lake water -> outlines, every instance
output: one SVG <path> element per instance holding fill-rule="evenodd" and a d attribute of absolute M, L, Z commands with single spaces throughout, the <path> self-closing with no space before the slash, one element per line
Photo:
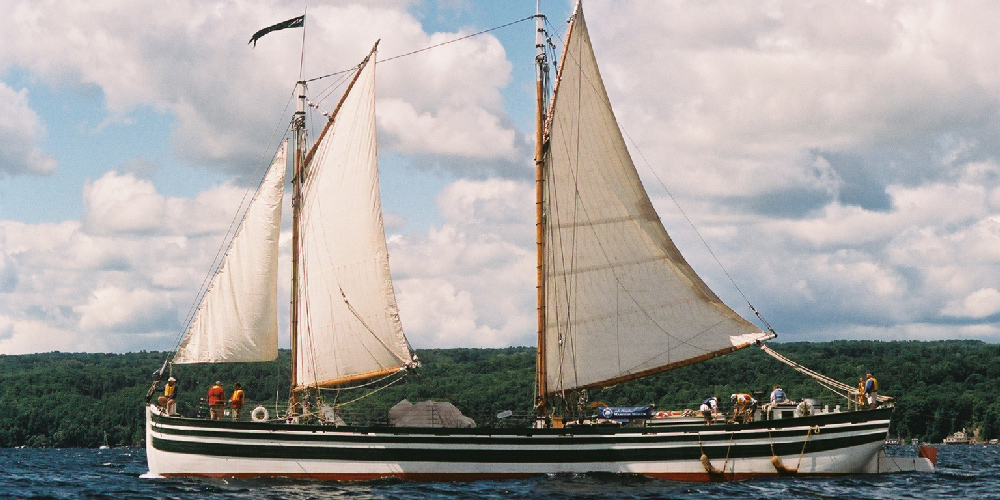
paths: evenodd
<path fill-rule="evenodd" d="M 801 479 L 795 478 L 762 479 L 731 483 L 682 483 L 616 475 L 546 476 L 521 480 L 485 481 L 466 483 L 417 483 L 394 480 L 359 483 L 343 483 L 281 480 L 150 479 L 139 477 L 147 471 L 144 449 L 0 449 L 0 498 L 49 499 L 233 499 L 246 500 L 269 499 L 383 499 L 387 500 L 452 499 L 616 499 L 710 499 L 714 500 L 771 499 L 789 500 L 798 499 L 942 499 L 949 498 L 1000 499 L 1000 445 L 938 446 L 938 473 Z M 916 455 L 915 447 L 892 446 L 886 451 L 894 455 Z"/>

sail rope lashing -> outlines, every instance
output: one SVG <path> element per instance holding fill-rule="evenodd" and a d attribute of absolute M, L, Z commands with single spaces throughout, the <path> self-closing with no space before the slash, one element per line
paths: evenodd
<path fill-rule="evenodd" d="M 361 400 L 373 395 L 401 381 L 404 377 L 400 376 L 400 377 L 376 389 L 358 397 L 354 399 L 344 402 L 336 404 L 337 407 L 345 406 Z"/>
<path fill-rule="evenodd" d="M 328 117 L 328 113 L 320 110 L 319 104 L 328 98 L 334 95 L 334 91 L 348 83 L 353 75 L 353 73 L 361 68 L 360 64 L 353 68 L 340 73 L 340 78 L 336 79 L 316 95 L 315 101 L 307 99 L 307 104 L 315 109 L 319 110 L 323 116 Z"/>
<path fill-rule="evenodd" d="M 486 33 L 511 26 L 529 20 L 534 19 L 540 14 L 533 14 L 524 18 L 499 26 L 480 31 L 475 33 L 450 40 L 419 49 L 413 51 L 383 59 L 378 59 L 376 63 L 381 63 L 404 57 L 413 55 L 422 52 L 467 39 L 482 35 Z M 354 68 L 324 75 L 306 80 L 306 82 L 314 81 L 342 74 L 348 72 L 353 71 Z"/>
<path fill-rule="evenodd" d="M 798 371 L 816 380 L 822 386 L 848 399 L 858 394 L 858 389 L 854 387 L 822 374 L 806 367 L 778 353 L 763 343 L 759 347 L 767 354 Z M 890 396 L 878 395 L 877 400 L 881 402 L 890 401 L 894 399 Z"/>
<path fill-rule="evenodd" d="M 398 377 L 397 379 L 387 383 L 378 388 L 356 398 L 348 401 L 336 404 L 337 407 L 345 406 L 366 398 L 375 394 L 397 383 L 405 378 L 405 372 L 403 375 L 395 374 L 361 385 L 349 388 L 337 388 L 337 390 L 346 390 L 364 387 L 368 385 L 372 385 L 378 382 L 380 382 L 392 376 Z"/>
<path fill-rule="evenodd" d="M 302 294 L 299 302 L 300 314 L 298 328 L 298 336 L 296 349 L 308 349 L 309 352 L 316 353 L 314 337 L 311 327 L 311 305 L 308 294 Z M 303 373 L 298 374 L 299 378 L 307 372 L 315 379 L 318 372 L 318 368 L 316 356 L 309 356 L 309 364 L 303 363 L 301 367 Z M 300 293 L 301 289 L 308 288 L 309 273 L 306 272 L 302 261 L 298 264 L 300 267 L 299 290 L 292 290 L 292 294 Z M 293 369 L 298 370 L 298 363 L 302 357 L 300 353 L 297 359 L 292 359 Z M 305 181 L 308 182 L 310 178 L 308 176 Z M 300 250 L 303 255 L 305 250 Z M 294 385 L 291 392 L 295 391 Z"/>
<path fill-rule="evenodd" d="M 377 385 L 386 380 L 393 377 L 403 377 L 407 374 L 396 372 L 377 378 L 371 379 L 359 384 L 350 386 L 322 387 L 318 388 L 322 391 L 346 391 L 364 388 L 370 386 Z M 390 385 L 395 382 L 394 380 Z"/>

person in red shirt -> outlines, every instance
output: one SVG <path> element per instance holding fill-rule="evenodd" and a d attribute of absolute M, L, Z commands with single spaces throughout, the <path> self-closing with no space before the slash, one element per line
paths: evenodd
<path fill-rule="evenodd" d="M 225 393 L 220 381 L 217 381 L 208 391 L 207 396 L 211 420 L 221 420 L 224 412 L 225 400 Z"/>

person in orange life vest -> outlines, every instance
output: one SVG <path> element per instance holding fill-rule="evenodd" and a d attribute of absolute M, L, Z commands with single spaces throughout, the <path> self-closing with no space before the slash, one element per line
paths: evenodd
<path fill-rule="evenodd" d="M 244 402 L 244 392 L 241 388 L 241 384 L 235 382 L 234 387 L 234 391 L 229 399 L 232 409 L 232 419 L 235 421 L 239 420 L 239 414 Z"/>
<path fill-rule="evenodd" d="M 221 420 L 224 412 L 225 398 L 224 390 L 219 380 L 208 390 L 207 396 L 211 420 Z"/>
<path fill-rule="evenodd" d="M 160 388 L 156 388 L 156 390 L 163 390 L 163 395 L 158 398 L 159 405 L 164 408 L 165 412 L 169 415 L 175 414 L 176 406 L 177 386 L 175 377 L 170 377 L 164 387 Z"/>

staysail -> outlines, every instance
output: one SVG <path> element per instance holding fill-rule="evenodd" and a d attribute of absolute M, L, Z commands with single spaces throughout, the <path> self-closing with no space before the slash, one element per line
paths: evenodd
<path fill-rule="evenodd" d="M 174 363 L 252 362 L 275 360 L 278 354 L 277 295 L 278 250 L 282 202 L 287 164 L 287 140 L 279 149 L 240 226 L 173 359 Z"/>
<path fill-rule="evenodd" d="M 545 379 L 548 393 L 613 384 L 709 358 L 771 337 L 727 307 L 706 285 L 683 258 L 662 225 L 642 185 L 614 116 L 599 71 L 579 3 L 568 38 L 552 101 L 544 160 L 545 254 L 544 258 L 545 316 L 544 347 Z"/>
<path fill-rule="evenodd" d="M 305 170 L 301 196 L 299 282 L 297 352 L 296 366 L 298 387 L 333 385 L 395 372 L 412 361 L 411 350 L 403 333 L 391 279 L 381 209 L 376 151 L 375 104 L 375 52 L 367 60 L 311 155 Z"/>

